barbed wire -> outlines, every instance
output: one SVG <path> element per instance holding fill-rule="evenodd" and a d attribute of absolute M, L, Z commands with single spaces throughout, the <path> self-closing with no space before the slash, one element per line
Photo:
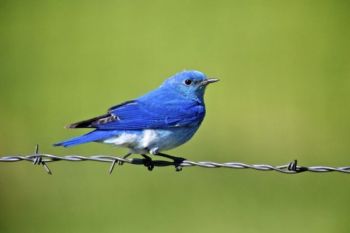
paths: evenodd
<path fill-rule="evenodd" d="M 109 170 L 110 175 L 113 171 L 117 162 L 120 166 L 124 163 L 136 165 L 145 165 L 150 171 L 155 167 L 175 166 L 176 171 L 181 171 L 183 167 L 191 167 L 196 166 L 204 168 L 221 168 L 244 169 L 250 169 L 260 171 L 274 171 L 286 174 L 296 174 L 304 172 L 315 172 L 320 173 L 331 172 L 350 173 L 350 166 L 339 167 L 319 166 L 299 166 L 296 160 L 284 165 L 276 166 L 265 164 L 248 164 L 237 162 L 229 162 L 221 163 L 206 161 L 197 162 L 185 160 L 180 163 L 176 163 L 172 161 L 156 160 L 151 160 L 144 158 L 136 158 L 130 159 L 113 156 L 99 155 L 87 156 L 73 155 L 59 156 L 43 153 L 39 153 L 39 146 L 37 145 L 33 154 L 21 156 L 23 155 L 6 156 L 0 157 L 0 162 L 13 162 L 26 161 L 31 162 L 35 165 L 42 165 L 48 174 L 52 175 L 52 173 L 47 164 L 51 162 L 64 161 L 74 162 L 89 161 L 111 163 Z M 152 166 L 149 165 L 151 161 Z"/>

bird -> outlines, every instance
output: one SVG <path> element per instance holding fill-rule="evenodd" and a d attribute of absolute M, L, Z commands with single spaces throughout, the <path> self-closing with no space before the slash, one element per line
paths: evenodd
<path fill-rule="evenodd" d="M 213 78 L 209 78 L 202 72 L 195 70 L 186 70 L 177 73 L 167 79 L 156 89 L 142 96 L 122 103 L 109 108 L 105 114 L 68 125 L 67 128 L 90 128 L 94 130 L 80 136 L 56 143 L 54 146 L 58 146 L 69 147 L 91 142 L 96 142 L 113 145 L 119 147 L 128 148 L 128 153 L 122 158 L 126 158 L 133 154 L 140 154 L 145 160 L 144 165 L 151 171 L 154 167 L 153 160 L 149 155 L 161 156 L 172 160 L 178 171 L 181 163 L 187 159 L 166 154 L 163 152 L 177 147 L 189 141 L 199 128 L 206 114 L 206 109 L 204 101 L 204 96 L 206 88 L 209 84 L 219 81 L 219 79 Z"/>

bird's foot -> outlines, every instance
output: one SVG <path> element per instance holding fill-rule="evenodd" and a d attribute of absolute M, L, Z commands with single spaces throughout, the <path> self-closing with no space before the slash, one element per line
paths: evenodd
<path fill-rule="evenodd" d="M 173 160 L 173 161 L 176 171 L 180 171 L 182 170 L 182 166 L 180 165 L 187 159 L 180 157 L 178 157 L 162 153 L 159 152 L 155 155 L 167 158 Z"/>
<path fill-rule="evenodd" d="M 127 159 L 131 154 L 132 153 L 129 153 L 127 154 L 122 157 L 123 159 Z M 123 165 L 124 163 L 124 161 L 119 160 L 117 164 L 119 165 Z"/>
<path fill-rule="evenodd" d="M 174 159 L 173 163 L 174 162 L 175 169 L 177 172 L 182 171 L 182 167 L 181 165 L 183 162 L 184 161 L 187 159 L 179 157 L 175 159 Z"/>
<path fill-rule="evenodd" d="M 141 155 L 144 157 L 144 166 L 146 166 L 149 171 L 152 171 L 154 168 L 154 163 L 152 159 L 150 159 L 152 158 L 144 154 Z"/>
<path fill-rule="evenodd" d="M 146 166 L 149 171 L 152 171 L 154 168 L 154 164 L 152 159 L 145 159 L 144 162 L 144 166 Z"/>

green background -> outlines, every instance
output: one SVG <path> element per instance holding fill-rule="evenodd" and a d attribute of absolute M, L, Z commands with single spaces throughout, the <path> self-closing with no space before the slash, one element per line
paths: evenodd
<path fill-rule="evenodd" d="M 296 158 L 304 165 L 349 166 L 350 136 L 350 58 L 349 1 L 262 1 L 258 0 L 224 1 L 17 1 L 1 0 L 0 8 L 0 155 L 31 154 L 36 143 L 41 144 L 41 151 L 58 155 L 76 154 L 83 155 L 123 155 L 125 150 L 94 143 L 67 149 L 51 147 L 53 143 L 88 131 L 63 129 L 64 125 L 103 113 L 112 105 L 134 98 L 158 86 L 165 78 L 184 69 L 199 69 L 209 76 L 221 78 L 221 82 L 209 87 L 206 94 L 207 116 L 196 136 L 186 145 L 169 152 L 196 161 L 263 163 L 278 165 L 287 163 Z M 26 163 L 0 163 L 0 233 L 21 232 L 75 232 L 282 232 L 349 232 L 350 176 L 338 173 L 286 175 L 278 173 L 247 170 L 188 168 L 177 174 L 172 167 L 157 168 L 151 173 L 145 167 L 127 165 L 117 168 L 110 177 L 107 173 L 109 164 L 91 162 L 79 163 L 58 162 L 49 164 L 54 174 L 49 177 L 42 168 Z"/>

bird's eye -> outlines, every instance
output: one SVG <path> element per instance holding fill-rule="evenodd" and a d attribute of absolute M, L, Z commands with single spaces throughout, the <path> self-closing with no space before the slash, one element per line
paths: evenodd
<path fill-rule="evenodd" d="M 188 79 L 186 80 L 185 81 L 186 86 L 187 85 L 191 85 L 192 81 L 193 80 Z"/>

